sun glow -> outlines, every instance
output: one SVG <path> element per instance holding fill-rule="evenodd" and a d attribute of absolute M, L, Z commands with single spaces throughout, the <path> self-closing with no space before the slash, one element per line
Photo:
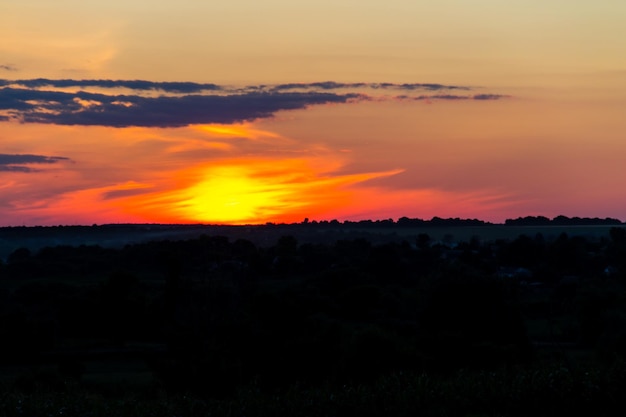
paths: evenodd
<path fill-rule="evenodd" d="M 307 217 L 320 216 L 354 200 L 354 190 L 349 190 L 348 186 L 370 179 L 397 174 L 399 170 L 384 172 L 341 175 L 332 175 L 338 166 L 336 162 L 311 159 L 249 159 L 245 160 L 231 160 L 191 168 L 177 174 L 178 186 L 174 189 L 146 196 L 132 196 L 125 200 L 124 205 L 129 212 L 151 217 L 157 221 L 180 222 L 201 222 L 217 224 L 256 224 L 268 222 L 295 222 Z"/>
<path fill-rule="evenodd" d="M 183 200 L 177 204 L 177 210 L 186 217 L 204 221 L 208 221 L 221 223 L 248 222 L 273 214 L 277 214 L 285 205 L 293 206 L 298 204 L 293 200 L 294 189 L 285 189 L 280 185 L 263 178 L 254 177 L 252 172 L 246 166 L 224 166 L 207 170 L 205 178 L 198 183 L 182 191 Z"/>

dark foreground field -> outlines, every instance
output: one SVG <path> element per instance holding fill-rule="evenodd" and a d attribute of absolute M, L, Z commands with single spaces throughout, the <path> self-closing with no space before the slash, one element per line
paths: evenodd
<path fill-rule="evenodd" d="M 384 224 L 367 227 L 299 224 L 260 227 L 129 226 L 78 228 L 14 228 L 0 232 L 4 245 L 31 242 L 10 251 L 0 265 L 0 416 L 339 416 L 343 415 L 400 416 L 486 416 L 625 415 L 626 399 L 626 229 L 619 226 L 567 227 L 478 226 L 431 228 L 402 228 Z M 57 245 L 44 245 L 45 239 L 57 239 Z"/>

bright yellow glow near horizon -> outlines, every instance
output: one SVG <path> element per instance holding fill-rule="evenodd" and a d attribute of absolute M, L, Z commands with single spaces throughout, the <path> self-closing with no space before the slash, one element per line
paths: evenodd
<path fill-rule="evenodd" d="M 279 212 L 278 203 L 292 192 L 261 178 L 254 178 L 246 167 L 240 166 L 226 166 L 209 169 L 203 181 L 186 189 L 182 194 L 185 199 L 177 204 L 177 209 L 184 217 L 204 221 L 223 223 L 249 222 L 268 215 L 268 212 Z"/>
<path fill-rule="evenodd" d="M 226 160 L 207 165 L 198 166 L 177 174 L 179 185 L 169 190 L 152 194 L 128 197 L 121 203 L 126 212 L 162 222 L 190 223 L 195 222 L 218 224 L 259 224 L 269 222 L 297 222 L 306 217 L 314 218 L 330 213 L 338 208 L 356 202 L 360 204 L 358 191 L 346 187 L 372 179 L 398 174 L 401 170 L 342 175 L 332 175 L 333 171 L 339 166 L 336 161 L 297 159 L 251 159 L 247 160 Z"/>

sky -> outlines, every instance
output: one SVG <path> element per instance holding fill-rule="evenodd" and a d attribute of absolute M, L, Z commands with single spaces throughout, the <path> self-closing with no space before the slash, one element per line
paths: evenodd
<path fill-rule="evenodd" d="M 626 24 L 626 3 L 621 0 L 472 0 L 315 0 L 147 1 L 7 0 L 0 2 L 0 226 L 126 223 L 174 223 L 257 224 L 311 220 L 347 220 L 449 217 L 476 218 L 493 222 L 530 215 L 626 218 Z"/>

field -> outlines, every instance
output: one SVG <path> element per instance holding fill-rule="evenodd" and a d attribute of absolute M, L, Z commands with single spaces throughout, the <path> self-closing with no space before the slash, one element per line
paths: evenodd
<path fill-rule="evenodd" d="M 1 415 L 189 415 L 276 415 L 445 415 L 506 416 L 576 414 L 613 415 L 612 410 L 626 411 L 622 395 L 626 382 L 626 228 L 599 226 L 510 226 L 418 227 L 298 224 L 255 226 L 175 226 L 141 225 L 2 229 L 0 235 L 8 252 L 0 266 L 0 328 L 4 337 L 0 350 Z"/>

